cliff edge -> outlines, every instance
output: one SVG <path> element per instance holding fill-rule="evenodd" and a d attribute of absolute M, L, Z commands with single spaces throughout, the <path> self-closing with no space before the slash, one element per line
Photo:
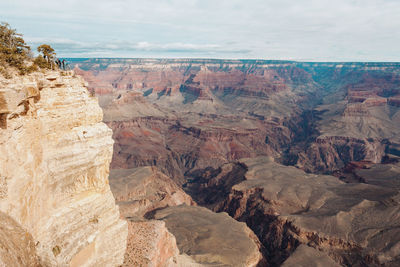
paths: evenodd
<path fill-rule="evenodd" d="M 31 235 L 40 264 L 44 266 L 116 266 L 122 264 L 126 247 L 127 223 L 120 219 L 120 215 L 108 183 L 109 166 L 113 151 L 112 131 L 102 121 L 103 114 L 96 98 L 89 96 L 84 80 L 72 73 L 46 72 L 14 77 L 10 79 L 0 78 L 0 211 L 5 213 Z"/>

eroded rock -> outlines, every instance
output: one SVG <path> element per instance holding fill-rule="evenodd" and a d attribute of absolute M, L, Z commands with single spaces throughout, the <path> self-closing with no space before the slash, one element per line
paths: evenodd
<path fill-rule="evenodd" d="M 193 206 L 179 205 L 181 206 L 170 207 L 156 211 L 154 218 L 165 221 L 167 229 L 176 237 L 178 247 L 181 253 L 186 253 L 197 262 L 209 266 L 219 266 L 223 265 L 230 266 L 256 266 L 262 259 L 259 241 L 252 231 L 243 223 L 237 222 L 225 213 L 215 213 L 205 208 Z"/>
<path fill-rule="evenodd" d="M 31 235 L 22 228 L 17 222 L 7 215 L 0 211 L 0 266 L 17 266 L 22 267 L 27 266 L 38 267 L 40 266 L 38 257 L 36 253 L 35 243 Z"/>
<path fill-rule="evenodd" d="M 0 86 L 3 99 L 3 112 L 10 115 L 3 118 L 4 126 L 0 131 L 0 168 L 1 172 L 0 195 L 0 210 L 6 213 L 22 226 L 31 235 L 36 247 L 36 251 L 41 265 L 46 266 L 114 266 L 122 264 L 126 246 L 127 224 L 119 218 L 119 212 L 108 184 L 109 165 L 111 161 L 113 140 L 111 131 L 102 121 L 102 112 L 96 99 L 90 96 L 81 78 L 68 75 L 63 77 L 57 71 L 45 74 L 35 73 L 25 76 L 17 76 L 10 80 L 1 80 Z"/>
<path fill-rule="evenodd" d="M 255 232 L 267 250 L 267 257 L 271 262 L 278 264 L 294 252 L 300 244 L 305 244 L 323 251 L 340 264 L 377 266 L 381 264 L 389 265 L 398 263 L 400 254 L 398 250 L 399 244 L 400 203 L 399 199 L 400 193 L 396 188 L 364 184 L 347 184 L 340 181 L 335 177 L 311 174 L 307 174 L 298 169 L 277 164 L 270 157 L 241 160 L 248 168 L 246 175 L 246 180 L 234 186 L 226 202 L 215 210 L 228 212 L 231 216 L 241 221 L 245 221 Z"/>
<path fill-rule="evenodd" d="M 118 204 L 122 215 L 128 218 L 141 218 L 152 211 L 169 206 L 174 206 L 182 204 L 193 205 L 195 204 L 189 195 L 186 194 L 174 181 L 154 167 L 149 166 L 147 167 L 141 167 L 133 169 L 115 169 L 110 172 L 110 181 L 111 189 Z"/>

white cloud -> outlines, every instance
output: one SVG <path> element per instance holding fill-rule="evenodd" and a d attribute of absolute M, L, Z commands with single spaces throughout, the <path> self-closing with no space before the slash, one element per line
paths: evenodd
<path fill-rule="evenodd" d="M 168 54 L 176 56 L 183 55 L 190 57 L 192 53 L 197 56 L 204 55 L 211 56 L 226 55 L 247 53 L 250 50 L 234 49 L 214 44 L 201 44 L 183 43 L 179 42 L 175 43 L 155 43 L 143 42 L 115 41 L 110 43 L 104 42 L 83 42 L 60 38 L 38 38 L 26 37 L 25 39 L 31 44 L 33 49 L 44 43 L 51 44 L 55 49 L 60 57 L 70 57 L 74 56 L 79 57 L 87 57 L 91 56 L 102 57 L 111 56 L 122 57 L 127 55 L 133 57 L 138 53 L 150 56 L 168 56 Z"/>
<path fill-rule="evenodd" d="M 107 56 L 192 56 L 202 56 L 283 59 L 400 61 L 400 36 L 397 32 L 400 26 L 400 1 L 394 0 L 249 0 L 151 0 L 147 1 L 131 0 L 66 0 L 62 1 L 52 0 L 14 0 L 0 3 L 0 16 L 10 23 L 34 42 L 40 37 L 49 43 L 60 47 L 65 55 L 79 55 L 79 48 L 85 55 L 107 53 Z"/>

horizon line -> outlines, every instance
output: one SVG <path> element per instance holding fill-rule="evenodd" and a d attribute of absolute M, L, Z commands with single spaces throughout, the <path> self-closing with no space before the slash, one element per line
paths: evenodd
<path fill-rule="evenodd" d="M 200 58 L 192 57 L 59 57 L 63 59 L 82 60 L 100 59 L 113 60 L 200 60 L 207 60 L 214 61 L 212 60 L 225 61 L 257 61 L 271 62 L 294 63 L 339 63 L 343 64 L 354 63 L 385 63 L 400 64 L 400 61 L 367 61 L 369 60 L 363 61 L 339 61 L 341 60 L 336 61 L 302 60 L 277 59 L 266 59 L 244 58 L 206 58 L 198 57 Z"/>

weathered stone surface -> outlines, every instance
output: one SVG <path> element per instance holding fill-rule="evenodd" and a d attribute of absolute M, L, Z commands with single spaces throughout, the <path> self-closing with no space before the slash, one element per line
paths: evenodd
<path fill-rule="evenodd" d="M 129 232 L 127 249 L 123 266 L 139 266 L 166 267 L 164 266 L 173 267 L 198 267 L 202 265 L 195 262 L 192 258 L 187 255 L 179 253 L 175 238 L 167 229 L 163 221 L 152 220 L 150 221 L 144 221 L 138 222 L 132 221 L 128 221 L 128 226 Z"/>
<path fill-rule="evenodd" d="M 178 247 L 181 253 L 186 253 L 197 262 L 209 266 L 255 266 L 262 260 L 262 256 L 260 252 L 260 244 L 254 234 L 244 223 L 240 223 L 231 218 L 225 213 L 220 213 L 216 214 L 205 208 L 193 206 L 180 205 L 156 211 L 154 218 L 160 220 L 164 220 L 168 229 L 176 238 Z"/>
<path fill-rule="evenodd" d="M 166 228 L 164 223 L 160 221 L 152 221 L 138 222 L 128 221 L 128 244 L 124 262 L 124 266 L 166 266 L 169 261 L 173 262 L 173 258 L 179 254 L 175 239 L 172 234 L 170 234 Z"/>
<path fill-rule="evenodd" d="M 284 267 L 293 267 L 291 266 L 306 267 L 312 266 L 319 267 L 337 267 L 342 266 L 334 261 L 327 255 L 315 249 L 305 245 L 300 245 L 295 251 L 281 266 Z"/>
<path fill-rule="evenodd" d="M 246 180 L 234 186 L 225 203 L 214 209 L 221 211 L 225 211 L 238 220 L 246 222 L 256 233 L 267 249 L 270 261 L 277 264 L 294 252 L 297 246 L 301 244 L 306 244 L 323 251 L 339 263 L 347 265 L 360 265 L 377 266 L 381 264 L 390 266 L 399 263 L 400 257 L 399 243 L 400 231 L 400 193 L 398 189 L 391 186 L 383 186 L 363 184 L 347 184 L 340 181 L 335 177 L 311 174 L 307 174 L 298 169 L 277 164 L 270 158 L 254 158 L 240 161 L 248 167 L 248 171 L 245 175 Z"/>
<path fill-rule="evenodd" d="M 156 167 L 147 166 L 133 169 L 115 169 L 110 171 L 110 183 L 111 189 L 119 207 L 122 215 L 129 218 L 136 217 L 141 218 L 148 213 L 154 210 L 170 206 L 174 206 L 182 204 L 193 205 L 195 204 L 189 195 L 186 194 L 181 188 L 177 186 L 175 182 L 164 174 L 159 171 Z"/>
<path fill-rule="evenodd" d="M 253 266 L 261 260 L 258 241 L 254 234 L 244 224 L 238 223 L 225 214 L 217 214 L 203 208 L 196 209 L 184 208 L 188 205 L 195 205 L 192 199 L 171 179 L 154 167 L 149 166 L 132 169 L 113 169 L 110 174 L 110 184 L 118 205 L 121 207 L 121 213 L 128 221 L 129 226 L 128 243 L 124 265 L 129 266 L 200 266 L 222 266 Z M 163 213 L 165 208 L 173 213 L 174 221 L 167 221 L 167 228 L 163 221 L 154 220 L 148 221 L 142 217 L 160 219 L 157 214 Z M 234 263 L 238 258 L 242 258 L 240 262 Z M 188 240 L 189 244 L 180 246 Z M 187 237 L 185 232 L 191 232 Z M 229 228 L 229 232 L 224 231 Z M 176 231 L 177 227 L 181 230 Z"/>
<path fill-rule="evenodd" d="M 38 257 L 36 254 L 35 244 L 33 240 L 31 235 L 22 228 L 17 222 L 7 215 L 0 211 L 0 266 L 11 266 L 26 267 L 24 266 L 40 267 Z"/>
<path fill-rule="evenodd" d="M 71 76 L 61 76 L 57 71 L 46 75 L 38 73 L 0 81 L 3 103 L 2 111 L 6 114 L 0 134 L 0 170 L 1 175 L 0 192 L 0 210 L 8 214 L 32 235 L 41 264 L 45 266 L 115 266 L 122 263 L 126 244 L 127 224 L 119 218 L 119 213 L 108 184 L 109 165 L 111 160 L 113 143 L 111 130 L 102 122 L 102 111 L 98 105 L 96 98 L 90 97 L 82 78 Z"/>

